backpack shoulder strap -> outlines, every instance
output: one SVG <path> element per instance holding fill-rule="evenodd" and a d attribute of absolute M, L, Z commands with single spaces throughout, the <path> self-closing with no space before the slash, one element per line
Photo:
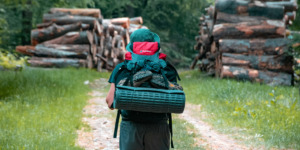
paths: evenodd
<path fill-rule="evenodd" d="M 120 118 L 121 110 L 118 110 L 116 119 L 114 131 L 113 138 L 116 138 L 117 136 L 118 127 Z"/>

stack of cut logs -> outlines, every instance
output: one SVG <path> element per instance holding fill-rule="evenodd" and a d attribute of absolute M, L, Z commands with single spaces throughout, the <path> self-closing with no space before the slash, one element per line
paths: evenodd
<path fill-rule="evenodd" d="M 208 72 L 208 74 L 223 78 L 231 78 L 254 81 L 271 85 L 289 85 L 293 84 L 293 58 L 290 46 L 290 41 L 286 38 L 290 31 L 286 29 L 296 17 L 296 11 L 298 7 L 296 0 L 217 0 L 214 6 L 206 8 L 207 14 L 200 17 L 200 28 L 199 35 L 195 38 L 197 42 L 194 48 L 199 52 L 191 65 L 192 70 L 197 65 L 199 65 L 200 70 Z"/>
<path fill-rule="evenodd" d="M 27 55 L 32 56 L 28 61 L 31 66 L 42 67 L 70 67 L 68 66 L 78 67 L 97 68 L 98 72 L 104 69 L 111 71 L 116 65 L 124 60 L 124 55 L 126 52 L 125 46 L 129 43 L 130 38 L 129 37 L 132 32 L 140 28 L 148 28 L 142 25 L 143 21 L 141 17 L 130 18 L 124 17 L 125 18 L 103 19 L 103 18 L 99 9 L 77 9 L 53 8 L 48 13 L 43 15 L 43 23 L 37 25 L 37 29 L 33 29 L 31 32 L 31 39 L 32 45 L 28 46 L 17 46 L 16 51 Z"/>

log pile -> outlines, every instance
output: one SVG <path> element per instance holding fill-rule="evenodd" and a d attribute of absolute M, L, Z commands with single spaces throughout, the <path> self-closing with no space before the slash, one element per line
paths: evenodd
<path fill-rule="evenodd" d="M 222 78 L 232 78 L 246 80 L 255 81 L 272 85 L 293 85 L 293 59 L 290 46 L 290 42 L 286 37 L 289 32 L 287 29 L 288 27 L 296 17 L 296 11 L 298 7 L 296 0 L 217 0 L 214 6 L 206 7 L 206 14 L 200 17 L 200 25 L 199 35 L 194 38 L 197 42 L 194 48 L 198 53 L 191 65 L 191 70 L 198 66 L 200 70 L 205 71 L 210 75 Z"/>
<path fill-rule="evenodd" d="M 15 51 L 32 57 L 28 61 L 31 66 L 40 67 L 58 67 L 58 68 L 71 66 L 72 67 L 78 67 L 97 68 L 98 72 L 104 69 L 110 71 L 120 62 L 124 61 L 124 55 L 126 52 L 125 46 L 129 43 L 130 38 L 129 37 L 132 32 L 138 29 L 147 27 L 143 26 L 143 21 L 142 17 L 128 18 L 128 17 L 108 19 L 103 18 L 99 9 L 78 9 L 56 8 L 52 8 L 48 13 L 43 15 L 43 23 L 37 25 L 37 29 L 33 29 L 31 32 L 31 45 L 23 46 L 17 46 Z"/>

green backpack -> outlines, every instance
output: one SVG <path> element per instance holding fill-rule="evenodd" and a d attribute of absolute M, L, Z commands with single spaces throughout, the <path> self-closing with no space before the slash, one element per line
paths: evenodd
<path fill-rule="evenodd" d="M 125 60 L 122 64 L 114 77 L 116 82 L 120 74 L 126 72 L 127 76 L 120 80 L 116 85 L 114 100 L 112 107 L 118 109 L 118 112 L 115 125 L 114 138 L 116 138 L 120 115 L 122 110 L 156 113 L 167 113 L 169 120 L 169 124 L 171 135 L 171 146 L 173 149 L 172 132 L 172 120 L 171 113 L 182 113 L 185 106 L 185 95 L 181 86 L 178 85 L 176 81 L 180 79 L 176 69 L 171 64 L 166 61 L 166 55 L 162 53 L 159 53 L 160 46 L 159 41 L 159 37 L 154 33 L 146 29 L 139 29 L 139 32 L 135 31 L 130 37 L 131 42 L 126 47 L 128 51 L 125 55 Z M 153 36 L 146 36 L 151 35 Z"/>

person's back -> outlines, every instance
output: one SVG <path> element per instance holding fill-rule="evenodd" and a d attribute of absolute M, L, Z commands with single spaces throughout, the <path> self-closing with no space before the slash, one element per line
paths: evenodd
<path fill-rule="evenodd" d="M 128 110 L 121 110 L 122 120 L 120 130 L 120 150 L 138 150 L 142 149 L 165 150 L 169 149 L 170 145 L 170 127 L 167 121 L 170 119 L 170 114 L 164 113 L 160 113 L 144 112 Z M 109 79 L 109 83 L 111 83 L 111 87 L 106 100 L 110 109 L 113 104 L 115 88 L 118 84 L 127 85 L 133 85 L 141 87 L 155 87 L 164 86 L 164 83 L 160 85 L 160 78 L 164 81 L 167 80 L 170 85 L 176 84 L 178 75 L 176 70 L 168 63 L 165 60 L 159 62 L 165 63 L 165 66 L 162 71 L 156 70 L 152 68 L 153 73 L 147 70 L 147 63 L 140 65 L 140 71 L 135 73 L 134 76 L 132 73 L 133 71 L 129 69 L 132 61 L 131 60 L 132 58 L 126 54 L 126 61 L 116 66 Z M 142 52 L 146 44 L 137 42 L 157 42 L 153 44 L 157 45 L 159 50 L 159 37 L 154 33 L 147 29 L 141 29 L 136 31 L 131 35 L 130 40 L 131 41 L 127 47 L 127 50 L 132 52 L 134 46 L 140 46 L 138 44 L 143 46 L 137 53 Z M 149 44 L 147 48 L 153 49 L 153 45 Z M 160 55 L 164 58 L 159 59 L 165 59 L 165 56 L 166 55 Z M 163 72 L 163 75 L 161 75 L 157 72 Z M 152 79 L 146 78 L 150 75 Z M 134 42 L 138 43 L 133 45 Z M 150 53 L 147 50 L 146 53 Z"/>

